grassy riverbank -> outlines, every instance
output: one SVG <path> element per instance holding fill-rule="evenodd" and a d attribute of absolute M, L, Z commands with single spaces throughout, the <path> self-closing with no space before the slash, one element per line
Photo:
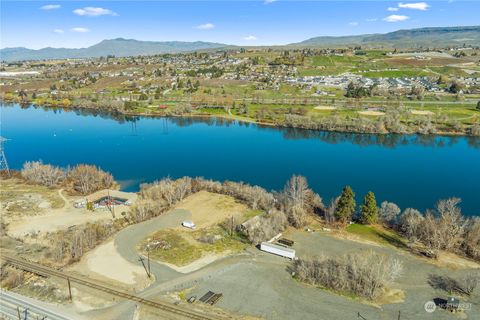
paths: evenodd
<path fill-rule="evenodd" d="M 189 103 L 170 101 L 159 101 L 152 104 L 143 104 L 127 107 L 122 106 L 113 107 L 107 103 L 98 102 L 94 104 L 85 104 L 83 100 L 63 101 L 55 101 L 43 100 L 36 106 L 59 108 L 67 110 L 77 108 L 89 109 L 93 112 L 97 111 L 115 113 L 126 116 L 169 117 L 215 117 L 272 126 L 298 128 L 326 131 L 385 134 L 390 133 L 456 135 L 480 136 L 480 112 L 473 101 L 456 102 L 452 101 L 394 101 L 380 100 L 367 103 L 345 99 L 332 102 L 323 101 L 321 105 L 315 104 L 301 104 L 242 102 L 235 107 L 193 107 Z"/>

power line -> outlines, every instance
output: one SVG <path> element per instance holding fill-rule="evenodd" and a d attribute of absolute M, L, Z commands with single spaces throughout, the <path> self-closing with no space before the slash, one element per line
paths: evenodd
<path fill-rule="evenodd" d="M 8 176 L 10 177 L 10 172 L 6 156 L 5 157 L 4 147 L 4 143 L 9 140 L 1 136 L 0 137 L 0 170 L 5 171 L 6 171 Z"/>

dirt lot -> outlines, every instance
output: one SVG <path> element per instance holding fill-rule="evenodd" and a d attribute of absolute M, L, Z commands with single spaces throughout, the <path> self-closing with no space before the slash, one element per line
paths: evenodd
<path fill-rule="evenodd" d="M 41 186 L 27 184 L 19 179 L 7 179 L 1 181 L 0 200 L 0 207 L 2 211 L 2 217 L 8 225 L 8 234 L 15 237 L 22 237 L 26 235 L 31 235 L 55 231 L 68 228 L 70 226 L 103 220 L 112 219 L 111 213 L 107 210 L 101 210 L 89 211 L 84 208 L 74 208 L 74 202 L 83 197 L 75 197 L 66 195 L 62 190 L 55 189 L 51 189 Z M 129 206 L 117 206 L 115 210 L 118 212 L 129 210 Z M 136 196 L 132 194 L 132 199 Z"/>
<path fill-rule="evenodd" d="M 13 178 L 11 179 L 2 179 L 0 182 L 1 186 L 0 191 L 0 207 L 2 211 L 2 215 L 4 219 L 13 219 L 19 216 L 23 216 L 27 215 L 31 216 L 41 214 L 50 209 L 57 209 L 62 208 L 65 204 L 62 197 L 57 190 L 53 190 L 45 187 L 27 184 L 22 182 L 20 179 Z"/>
<path fill-rule="evenodd" d="M 143 289 L 149 285 L 152 281 L 148 278 L 144 269 L 140 264 L 135 265 L 127 261 L 121 257 L 115 247 L 113 240 L 112 240 L 100 245 L 83 257 L 80 262 L 72 266 L 69 270 L 77 271 L 81 273 L 93 278 L 98 278 L 102 280 L 107 280 L 125 285 L 138 291 Z"/>
<path fill-rule="evenodd" d="M 191 212 L 193 221 L 199 229 L 215 225 L 233 216 L 242 216 L 250 211 L 246 206 L 238 202 L 233 198 L 228 196 L 212 193 L 205 191 L 201 191 L 191 195 L 175 206 L 176 209 L 182 209 Z"/>

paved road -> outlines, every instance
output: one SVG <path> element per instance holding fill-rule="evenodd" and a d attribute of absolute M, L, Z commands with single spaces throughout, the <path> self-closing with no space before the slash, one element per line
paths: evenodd
<path fill-rule="evenodd" d="M 182 221 L 191 219 L 191 213 L 185 210 L 180 209 L 176 209 L 153 219 L 130 226 L 122 230 L 115 236 L 114 243 L 120 255 L 131 263 L 139 265 L 139 255 L 136 249 L 137 244 L 147 237 L 149 235 L 159 230 L 176 227 L 180 225 Z M 155 284 L 169 280 L 183 275 L 168 266 L 151 261 L 151 272 L 154 276 L 156 280 Z"/>
<path fill-rule="evenodd" d="M 82 317 L 68 314 L 56 307 L 51 305 L 47 305 L 42 302 L 10 292 L 2 290 L 0 293 L 0 313 L 9 319 L 18 319 L 18 314 L 17 307 L 20 309 L 21 317 L 25 318 L 25 310 L 27 310 L 28 319 L 33 319 L 33 316 L 53 320 L 64 320 L 83 319 Z"/>

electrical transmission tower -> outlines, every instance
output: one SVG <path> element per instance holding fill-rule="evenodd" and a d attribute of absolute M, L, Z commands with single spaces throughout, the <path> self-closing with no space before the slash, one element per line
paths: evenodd
<path fill-rule="evenodd" d="M 7 175 L 10 176 L 10 173 L 8 163 L 5 155 L 4 148 L 4 143 L 10 139 L 3 138 L 5 137 L 0 136 L 0 171 L 6 171 Z"/>

